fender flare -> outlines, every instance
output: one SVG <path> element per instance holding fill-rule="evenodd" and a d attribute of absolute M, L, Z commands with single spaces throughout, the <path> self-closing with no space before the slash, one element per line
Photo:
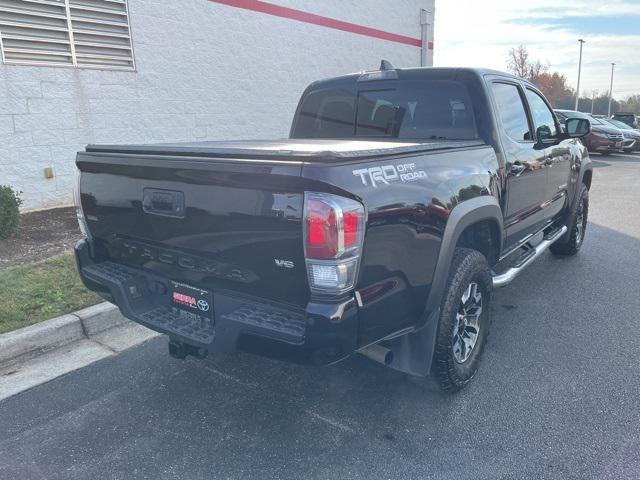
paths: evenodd
<path fill-rule="evenodd" d="M 576 187 L 574 193 L 574 197 L 571 202 L 571 211 L 573 212 L 580 195 L 581 187 L 583 183 L 585 174 L 588 172 L 593 172 L 593 164 L 589 157 L 580 161 L 580 169 L 577 176 L 576 183 Z"/>
<path fill-rule="evenodd" d="M 573 197 L 570 202 L 568 211 L 563 224 L 567 226 L 568 230 L 557 242 L 558 244 L 565 243 L 569 240 L 571 233 L 571 227 L 575 219 L 577 206 L 582 188 L 584 177 L 587 172 L 593 172 L 593 164 L 590 159 L 583 163 L 577 177 Z"/>
<path fill-rule="evenodd" d="M 465 229 L 475 223 L 485 220 L 491 220 L 495 221 L 499 229 L 500 251 L 502 251 L 502 243 L 504 236 L 503 213 L 497 199 L 492 196 L 480 196 L 460 203 L 452 210 L 445 227 L 441 242 L 439 254 L 425 311 L 427 314 L 438 308 L 449 276 L 449 271 L 453 257 L 455 248 L 462 233 Z"/>
<path fill-rule="evenodd" d="M 496 198 L 492 196 L 481 196 L 459 203 L 452 211 L 446 224 L 428 298 L 426 304 L 424 316 L 425 320 L 424 326 L 416 331 L 391 340 L 391 347 L 394 352 L 394 359 L 390 367 L 412 375 L 421 376 L 427 376 L 430 372 L 434 349 L 441 303 L 454 254 L 454 250 L 463 231 L 474 223 L 485 220 L 494 220 L 499 228 L 500 252 L 504 235 L 502 210 Z"/>

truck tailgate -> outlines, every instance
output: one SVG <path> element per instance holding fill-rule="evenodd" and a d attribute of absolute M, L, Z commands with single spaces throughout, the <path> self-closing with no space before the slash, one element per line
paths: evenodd
<path fill-rule="evenodd" d="M 225 290 L 300 307 L 306 305 L 309 295 L 304 259 L 302 231 L 303 197 L 303 182 L 300 176 L 301 164 L 293 161 L 283 162 L 246 159 L 199 158 L 170 155 L 87 151 L 78 154 L 77 164 L 81 172 L 80 191 L 83 209 L 95 247 L 95 255 L 100 259 L 152 271 L 171 280 L 209 290 Z"/>

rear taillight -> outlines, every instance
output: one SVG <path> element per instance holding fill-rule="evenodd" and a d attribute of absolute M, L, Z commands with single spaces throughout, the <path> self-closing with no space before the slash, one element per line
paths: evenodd
<path fill-rule="evenodd" d="M 362 204 L 347 198 L 329 194 L 306 192 L 304 206 L 305 250 L 306 264 L 311 290 L 318 293 L 341 294 L 353 288 L 356 280 L 364 236 L 365 212 Z"/>

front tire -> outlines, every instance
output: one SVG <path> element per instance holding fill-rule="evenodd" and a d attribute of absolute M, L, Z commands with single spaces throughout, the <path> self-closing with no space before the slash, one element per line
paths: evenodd
<path fill-rule="evenodd" d="M 486 259 L 479 251 L 465 248 L 456 248 L 444 298 L 442 302 L 432 366 L 433 376 L 441 389 L 447 392 L 454 392 L 463 388 L 473 377 L 477 371 L 489 331 L 491 302 L 492 282 L 491 272 Z"/>
<path fill-rule="evenodd" d="M 579 202 L 577 206 L 576 214 L 572 225 L 569 232 L 569 238 L 567 242 L 561 243 L 556 242 L 550 246 L 550 251 L 554 254 L 560 256 L 571 256 L 577 254 L 581 247 L 584 240 L 588 220 L 589 200 L 589 191 L 584 183 L 581 189 Z"/>

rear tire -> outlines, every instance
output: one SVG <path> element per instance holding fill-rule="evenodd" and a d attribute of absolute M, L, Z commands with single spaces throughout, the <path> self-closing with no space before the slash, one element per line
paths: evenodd
<path fill-rule="evenodd" d="M 491 272 L 486 259 L 480 252 L 466 248 L 456 248 L 444 297 L 442 301 L 432 367 L 433 376 L 441 389 L 447 392 L 455 392 L 463 388 L 474 376 L 478 368 L 488 335 L 491 318 L 491 304 L 492 282 Z"/>
<path fill-rule="evenodd" d="M 589 197 L 589 191 L 584 183 L 581 189 L 579 202 L 577 206 L 576 214 L 572 225 L 569 231 L 569 238 L 567 242 L 561 243 L 556 242 L 550 246 L 550 251 L 554 254 L 560 256 L 571 256 L 577 254 L 583 243 L 588 221 Z"/>

